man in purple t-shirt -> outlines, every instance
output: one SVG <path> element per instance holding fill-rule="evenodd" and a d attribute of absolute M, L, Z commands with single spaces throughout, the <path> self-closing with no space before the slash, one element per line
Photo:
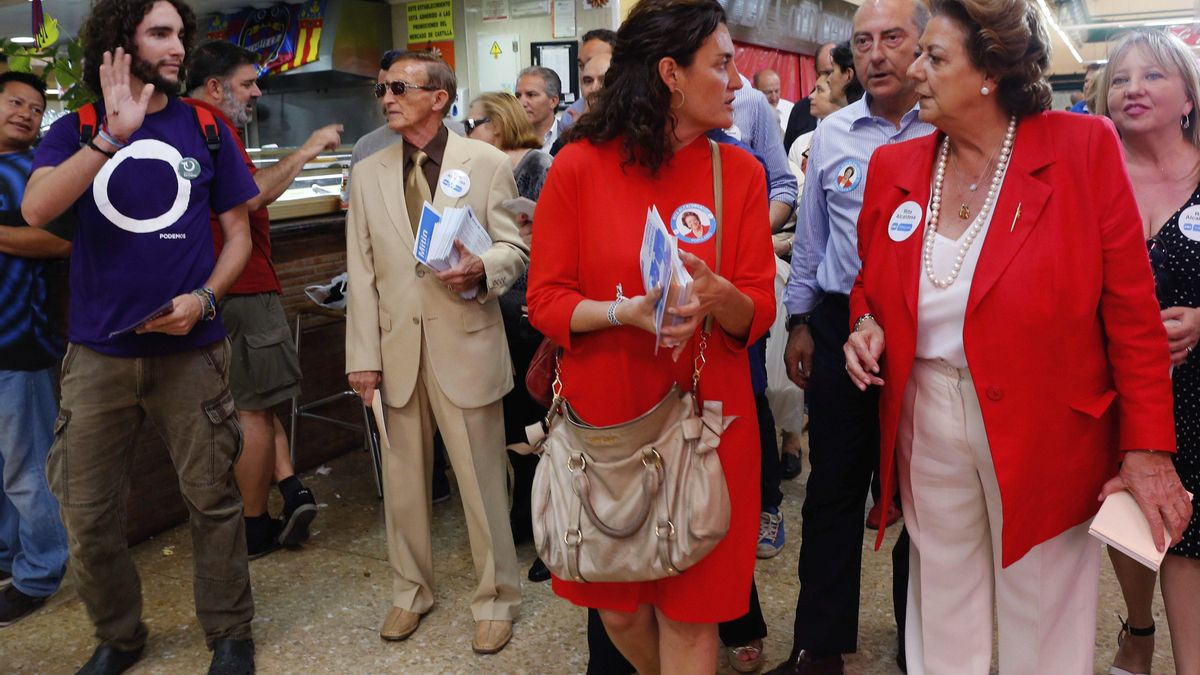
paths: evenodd
<path fill-rule="evenodd" d="M 62 367 L 62 402 L 48 464 L 49 476 L 70 534 L 70 564 L 101 643 L 80 673 L 121 673 L 139 659 L 148 634 L 141 620 L 141 587 L 124 539 L 125 501 L 136 432 L 147 417 L 167 445 L 190 516 L 193 545 L 196 612 L 213 655 L 212 672 L 253 673 L 254 653 L 250 625 L 253 613 L 241 503 L 232 470 L 242 439 L 228 385 L 230 350 L 216 312 L 217 302 L 243 270 L 250 248 L 246 202 L 259 192 L 240 156 L 236 139 L 222 126 L 219 149 L 208 148 L 193 110 L 175 97 L 186 49 L 197 29 L 194 14 L 182 0 L 98 0 L 83 27 L 85 82 L 104 99 L 95 108 L 100 130 L 81 147 L 80 118 L 74 113 L 56 121 L 39 147 L 21 210 L 29 224 L 39 228 L 69 208 L 79 220 L 71 256 L 69 345 Z M 226 245 L 214 259 L 209 210 L 218 213 Z"/>

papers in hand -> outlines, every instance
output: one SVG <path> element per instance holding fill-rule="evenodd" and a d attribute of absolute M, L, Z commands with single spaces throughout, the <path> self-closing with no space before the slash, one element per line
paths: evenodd
<path fill-rule="evenodd" d="M 537 202 L 524 197 L 518 197 L 502 202 L 501 206 L 507 210 L 519 215 L 524 214 L 532 221 Z"/>
<path fill-rule="evenodd" d="M 145 324 L 156 319 L 171 313 L 173 310 L 173 300 L 172 298 L 149 314 L 126 327 L 113 331 L 108 334 L 109 339 L 125 334 L 134 332 Z"/>
<path fill-rule="evenodd" d="M 666 309 L 688 303 L 691 296 L 693 280 L 680 259 L 677 240 L 669 231 L 656 208 L 652 205 L 648 211 L 640 257 L 640 266 L 645 293 L 649 293 L 656 289 L 664 289 L 655 306 L 655 316 L 656 354 L 664 322 L 669 326 L 681 322 L 681 318 L 667 316 Z"/>
<path fill-rule="evenodd" d="M 380 391 L 376 389 L 372 398 L 371 408 L 375 420 L 382 449 L 390 449 L 391 447 L 386 427 L 386 416 L 383 409 L 382 399 L 382 395 Z"/>
<path fill-rule="evenodd" d="M 454 245 L 455 240 L 459 241 L 474 255 L 480 255 L 492 245 L 492 239 L 480 222 L 469 205 L 464 207 L 447 207 L 440 216 L 432 205 L 427 202 L 423 205 L 421 218 L 417 229 L 413 253 L 417 260 L 437 271 L 444 271 L 456 265 L 460 257 Z M 473 299 L 477 294 L 477 289 L 471 288 L 459 294 L 465 299 Z"/>
<path fill-rule="evenodd" d="M 1149 523 L 1131 493 L 1125 490 L 1107 496 L 1089 528 L 1089 534 L 1103 542 L 1121 551 L 1131 558 L 1157 572 L 1166 552 L 1156 550 Z M 1165 527 L 1162 533 L 1165 539 L 1170 540 Z"/>

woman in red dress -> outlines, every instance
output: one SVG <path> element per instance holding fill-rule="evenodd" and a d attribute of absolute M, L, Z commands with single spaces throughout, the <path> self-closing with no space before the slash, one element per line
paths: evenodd
<path fill-rule="evenodd" d="M 564 349 L 561 367 L 564 396 L 590 425 L 613 425 L 633 419 L 653 407 L 675 383 L 690 389 L 692 362 L 704 316 L 715 318 L 700 384 L 700 398 L 723 400 L 726 414 L 738 417 L 722 436 L 719 452 L 733 508 L 728 536 L 703 560 L 676 577 L 641 583 L 575 583 L 554 578 L 554 592 L 575 604 L 598 609 L 612 640 L 640 673 L 714 671 L 716 664 L 718 622 L 739 617 L 747 611 L 759 517 L 759 452 L 756 419 L 745 347 L 764 334 L 774 319 L 773 261 L 763 169 L 749 153 L 727 146 L 721 146 L 723 211 L 700 242 L 679 241 L 682 258 L 695 280 L 692 301 L 673 312 L 683 320 L 665 329 L 656 355 L 652 296 L 641 295 L 640 251 L 648 207 L 655 206 L 664 218 L 700 207 L 715 212 L 711 152 L 705 131 L 731 126 L 734 91 L 741 86 L 723 10 L 715 0 L 642 0 L 619 29 L 612 65 L 597 104 L 574 125 L 571 142 L 557 156 L 538 203 L 527 299 L 532 324 Z M 718 239 L 723 242 L 720 274 L 715 270 Z M 618 302 L 618 285 L 633 298 Z"/>

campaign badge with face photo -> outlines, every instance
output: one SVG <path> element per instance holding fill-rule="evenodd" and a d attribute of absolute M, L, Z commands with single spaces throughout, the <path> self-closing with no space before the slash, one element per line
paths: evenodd
<path fill-rule="evenodd" d="M 464 171 L 457 169 L 453 169 L 442 174 L 439 181 L 442 192 L 448 197 L 455 199 L 460 198 L 466 195 L 470 188 L 471 183 L 468 175 Z"/>
<path fill-rule="evenodd" d="M 676 209 L 671 217 L 671 228 L 673 232 L 680 241 L 693 244 L 699 244 L 708 241 L 715 234 L 717 227 L 716 220 L 711 210 L 702 204 L 694 203 L 687 203 Z"/>
<path fill-rule="evenodd" d="M 1178 225 L 1183 234 L 1189 239 L 1195 241 L 1200 241 L 1200 206 L 1191 206 L 1181 212 L 1178 221 Z"/>
<path fill-rule="evenodd" d="M 861 163 L 855 160 L 846 160 L 838 165 L 834 177 L 834 186 L 837 191 L 842 193 L 846 193 L 854 190 L 862 184 L 865 175 L 865 171 Z"/>

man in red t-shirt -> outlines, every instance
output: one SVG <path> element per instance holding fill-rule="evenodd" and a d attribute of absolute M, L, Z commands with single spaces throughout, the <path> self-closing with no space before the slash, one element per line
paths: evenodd
<path fill-rule="evenodd" d="M 309 526 L 317 512 L 315 500 L 294 474 L 287 440 L 282 424 L 270 408 L 299 394 L 301 374 L 298 358 L 279 297 L 282 289 L 271 260 L 270 224 L 267 207 L 289 187 L 307 162 L 339 145 L 342 125 L 334 124 L 317 129 L 301 148 L 270 166 L 257 171 L 243 145 L 240 149 L 261 193 L 248 203 L 252 245 L 251 256 L 242 274 L 220 304 L 220 315 L 234 347 L 229 382 L 244 433 L 244 447 L 235 467 L 236 480 L 242 495 L 249 557 L 254 560 L 282 546 L 296 547 L 308 538 Z M 229 42 L 215 41 L 200 45 L 187 56 L 187 86 L 192 104 L 210 110 L 215 117 L 235 131 L 249 123 L 256 100 L 262 95 L 256 83 L 258 71 L 258 55 Z M 282 519 L 272 519 L 266 507 L 272 478 L 276 481 L 285 501 Z M 215 216 L 212 227 L 218 252 L 223 240 Z"/>

